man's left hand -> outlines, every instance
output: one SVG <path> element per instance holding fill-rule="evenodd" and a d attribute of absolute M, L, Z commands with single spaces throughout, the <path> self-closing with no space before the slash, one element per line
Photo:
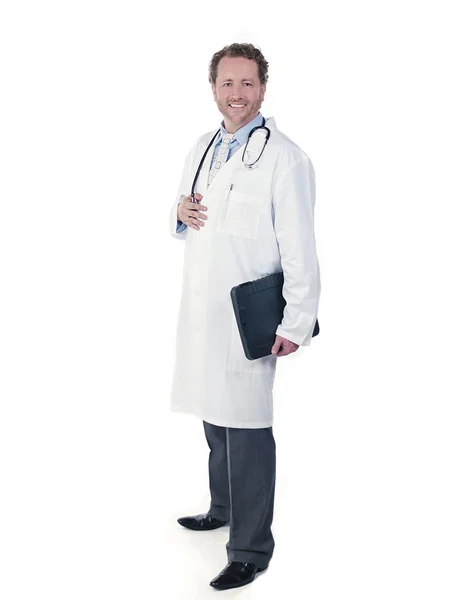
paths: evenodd
<path fill-rule="evenodd" d="M 290 341 L 276 334 L 276 339 L 271 351 L 272 353 L 277 355 L 277 357 L 285 356 L 298 350 L 299 346 L 293 342 Z"/>

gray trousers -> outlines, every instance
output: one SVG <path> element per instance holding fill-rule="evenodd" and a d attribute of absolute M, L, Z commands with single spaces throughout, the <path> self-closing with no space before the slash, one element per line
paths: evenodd
<path fill-rule="evenodd" d="M 275 544 L 271 529 L 273 519 L 276 467 L 276 448 L 272 428 L 254 429 L 227 428 L 214 425 L 203 421 L 206 438 L 210 449 L 209 462 L 209 476 L 211 499 L 209 513 L 216 518 L 230 522 L 230 535 L 226 548 L 229 562 L 235 561 L 250 562 L 261 568 L 266 567 L 272 558 Z"/>

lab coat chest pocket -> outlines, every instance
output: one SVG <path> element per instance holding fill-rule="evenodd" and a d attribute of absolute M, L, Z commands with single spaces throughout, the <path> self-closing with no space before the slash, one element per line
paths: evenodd
<path fill-rule="evenodd" d="M 264 209 L 265 201 L 263 196 L 245 193 L 235 189 L 235 185 L 231 184 L 226 193 L 220 220 L 218 226 L 218 231 L 224 233 L 236 236 L 253 239 L 257 237 L 261 216 Z"/>

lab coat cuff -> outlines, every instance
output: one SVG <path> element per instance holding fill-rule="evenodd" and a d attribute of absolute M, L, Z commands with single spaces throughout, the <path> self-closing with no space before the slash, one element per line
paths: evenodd
<path fill-rule="evenodd" d="M 276 329 L 276 334 L 300 346 L 307 346 L 311 345 L 311 333 L 308 332 L 306 335 L 301 336 L 297 335 L 285 330 L 280 326 Z"/>
<path fill-rule="evenodd" d="M 177 215 L 178 206 L 184 198 L 184 195 L 181 195 L 178 201 L 173 205 L 170 216 L 171 234 L 174 238 L 178 239 L 185 240 L 186 237 L 187 227 L 184 223 L 182 225 L 185 227 L 180 227 Z"/>

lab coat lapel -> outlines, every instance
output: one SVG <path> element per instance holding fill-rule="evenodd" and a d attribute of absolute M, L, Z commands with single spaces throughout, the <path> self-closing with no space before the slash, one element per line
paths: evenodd
<path fill-rule="evenodd" d="M 215 177 L 208 189 L 208 181 L 209 171 L 215 147 L 215 143 L 213 143 L 207 154 L 200 173 L 195 192 L 202 194 L 203 197 L 211 190 L 212 190 L 220 184 L 230 179 L 232 174 L 242 165 L 242 158 L 245 147 L 245 144 L 241 146 L 225 164 L 220 170 Z M 266 121 L 266 125 L 273 133 L 277 128 L 274 117 L 269 117 Z M 199 157 L 201 157 L 207 148 L 207 144 L 205 144 Z"/>

